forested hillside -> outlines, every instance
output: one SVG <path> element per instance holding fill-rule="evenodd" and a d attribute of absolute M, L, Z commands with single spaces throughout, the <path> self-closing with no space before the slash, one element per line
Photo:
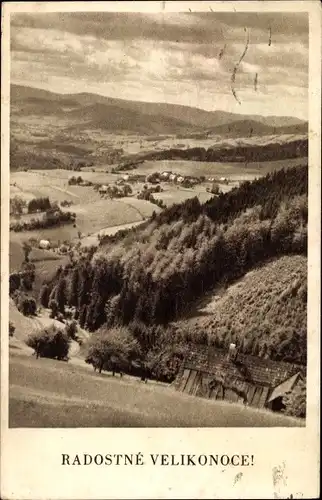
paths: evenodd
<path fill-rule="evenodd" d="M 242 353 L 298 363 L 306 365 L 307 279 L 307 259 L 305 255 L 287 255 L 272 260 L 249 272 L 239 280 L 227 286 L 219 287 L 203 299 L 198 307 L 192 311 L 191 317 L 172 323 L 171 327 L 175 336 L 180 335 L 187 340 L 193 338 L 199 342 L 209 342 L 219 348 L 228 348 L 230 343 L 236 343 Z"/>
<path fill-rule="evenodd" d="M 102 247 L 90 257 L 83 258 L 58 271 L 55 279 L 42 288 L 42 302 L 46 304 L 55 298 L 61 311 L 67 305 L 74 306 L 80 325 L 91 331 L 95 331 L 104 324 L 111 326 L 116 324 L 129 325 L 147 356 L 152 352 L 175 349 L 177 345 L 185 346 L 187 341 L 198 342 L 208 342 L 207 333 L 201 335 L 197 328 L 187 336 L 185 330 L 173 328 L 169 323 L 184 318 L 204 295 L 219 285 L 226 286 L 253 269 L 281 256 L 299 254 L 305 256 L 307 251 L 308 185 L 308 170 L 306 165 L 275 172 L 253 182 L 246 182 L 240 187 L 212 199 L 204 205 L 200 204 L 197 198 L 165 210 L 146 223 L 143 228 L 138 228 L 112 239 L 106 238 Z M 303 362 L 303 356 L 299 357 L 285 345 L 284 350 L 289 361 Z M 264 354 L 274 359 L 283 359 L 283 354 L 267 348 Z M 237 336 L 242 346 L 242 336 L 247 337 L 247 332 L 240 329 Z M 266 341 L 274 337 L 276 322 L 271 331 L 266 336 Z M 292 336 L 286 336 L 285 343 L 293 343 Z M 305 286 L 305 276 L 301 276 L 301 286 Z M 221 328 L 220 333 L 222 343 L 225 335 Z M 216 335 L 211 331 L 212 340 L 216 342 Z M 227 330 L 227 340 L 232 333 Z M 301 332 L 303 339 L 307 332 Z"/>

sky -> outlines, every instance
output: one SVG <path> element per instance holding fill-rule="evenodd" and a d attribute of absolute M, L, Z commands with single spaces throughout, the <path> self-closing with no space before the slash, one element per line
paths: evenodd
<path fill-rule="evenodd" d="M 236 113 L 295 116 L 304 119 L 308 119 L 308 16 L 304 13 L 182 13 L 162 13 L 146 14 L 140 13 L 75 12 L 71 13 L 15 14 L 11 16 L 11 82 L 62 93 L 90 92 L 113 97 L 140 101 L 163 102 L 193 106 L 211 111 L 222 110 Z M 237 70 L 234 86 L 236 99 L 231 92 L 231 75 L 245 48 L 247 38 L 249 38 L 247 51 Z"/>

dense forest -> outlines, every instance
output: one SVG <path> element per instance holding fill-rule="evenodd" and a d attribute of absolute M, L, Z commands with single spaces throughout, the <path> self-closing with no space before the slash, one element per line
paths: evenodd
<path fill-rule="evenodd" d="M 128 325 L 147 357 L 154 353 L 162 353 L 166 357 L 189 342 L 211 342 L 221 345 L 225 345 L 225 334 L 212 332 L 210 340 L 204 332 L 189 332 L 189 340 L 184 330 L 174 329 L 171 325 L 189 312 L 199 299 L 218 285 L 225 286 L 266 262 L 281 256 L 296 254 L 305 256 L 307 251 L 308 187 L 308 169 L 306 165 L 272 173 L 252 182 L 244 182 L 240 187 L 212 199 L 205 204 L 200 204 L 197 198 L 173 206 L 150 219 L 144 226 L 124 233 L 112 240 L 105 239 L 99 249 L 91 255 L 69 263 L 64 269 L 60 268 L 52 281 L 44 284 L 41 293 L 41 302 L 45 307 L 54 301 L 62 314 L 66 306 L 73 307 L 80 326 L 93 332 L 104 326 Z M 288 356 L 287 361 L 305 363 L 305 353 L 297 347 L 306 343 L 306 330 L 300 340 L 294 332 L 284 339 L 283 352 L 293 352 L 294 356 Z M 240 342 L 241 349 L 247 352 L 253 352 L 254 337 L 247 344 Z M 271 359 L 284 359 L 280 352 L 270 349 Z M 160 368 L 163 361 L 159 358 Z M 227 333 L 227 341 L 231 340 Z"/>
<path fill-rule="evenodd" d="M 172 148 L 161 151 L 154 151 L 146 153 L 137 154 L 133 159 L 144 160 L 172 160 L 177 159 L 208 162 L 259 162 L 302 157 L 308 156 L 308 138 L 303 138 L 280 144 L 276 149 L 276 143 L 261 145 L 246 145 L 220 148 L 215 146 L 207 149 L 203 147 L 197 147 L 184 149 Z"/>

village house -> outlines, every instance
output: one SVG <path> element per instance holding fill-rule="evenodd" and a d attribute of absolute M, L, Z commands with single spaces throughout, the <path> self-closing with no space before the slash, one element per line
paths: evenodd
<path fill-rule="evenodd" d="M 104 194 L 108 193 L 108 186 L 104 185 L 101 185 L 98 190 L 100 194 Z"/>
<path fill-rule="evenodd" d="M 39 241 L 39 248 L 42 249 L 48 249 L 46 250 L 50 249 L 51 246 L 49 241 L 43 239 Z"/>
<path fill-rule="evenodd" d="M 235 344 L 231 344 L 228 351 L 206 346 L 194 346 L 184 360 L 174 383 L 176 389 L 189 394 L 210 399 L 223 400 L 241 403 L 260 408 L 268 408 L 274 411 L 280 411 L 284 408 L 283 401 L 285 394 L 292 391 L 301 379 L 305 379 L 306 370 L 304 366 L 270 360 L 254 356 L 241 354 L 237 352 Z"/>
<path fill-rule="evenodd" d="M 177 179 L 178 184 L 179 183 L 183 183 L 185 179 L 183 176 L 179 176 Z"/>
<path fill-rule="evenodd" d="M 177 177 L 176 174 L 170 174 L 169 179 L 171 181 L 175 181 Z"/>

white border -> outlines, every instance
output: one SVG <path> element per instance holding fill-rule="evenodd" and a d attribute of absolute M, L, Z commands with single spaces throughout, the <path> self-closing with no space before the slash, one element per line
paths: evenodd
<path fill-rule="evenodd" d="M 1 329 L 3 334 L 1 345 L 1 445 L 1 497 L 16 500 L 25 499 L 156 498 L 272 498 L 277 494 L 272 481 L 273 468 L 285 464 L 284 479 L 286 483 L 285 490 L 290 495 L 314 498 L 319 495 L 319 468 L 320 326 L 320 276 L 321 148 L 321 8 L 318 1 L 208 2 L 43 2 L 5 3 L 2 16 L 2 36 L 1 143 L 2 154 L 1 173 Z M 308 293 L 309 308 L 308 321 L 308 409 L 306 428 L 243 429 L 239 428 L 164 429 L 8 429 L 8 333 L 8 293 L 9 161 L 9 117 L 10 69 L 9 50 L 10 28 L 9 17 L 12 12 L 115 11 L 142 12 L 158 12 L 209 11 L 211 6 L 212 11 L 225 12 L 309 12 L 310 33 L 309 38 L 309 212 Z M 200 467 L 128 467 L 64 468 L 60 466 L 61 453 L 74 453 L 94 453 L 209 453 L 245 453 L 255 455 L 255 465 L 244 469 L 242 480 L 233 485 L 237 470 Z"/>

